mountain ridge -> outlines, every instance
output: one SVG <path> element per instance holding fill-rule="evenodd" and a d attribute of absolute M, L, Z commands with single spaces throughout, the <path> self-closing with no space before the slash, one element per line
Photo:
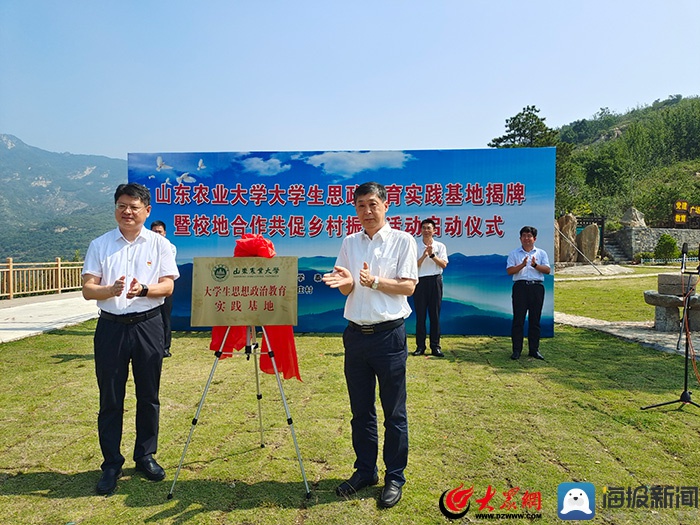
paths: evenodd
<path fill-rule="evenodd" d="M 0 247 L 0 259 L 11 257 L 18 262 L 33 262 L 50 260 L 56 257 L 71 259 L 84 255 L 90 240 L 114 226 L 113 213 L 113 193 L 118 184 L 127 182 L 127 161 L 122 159 L 113 159 L 106 156 L 50 152 L 28 145 L 14 135 L 0 133 L 0 220 L 6 227 Z"/>

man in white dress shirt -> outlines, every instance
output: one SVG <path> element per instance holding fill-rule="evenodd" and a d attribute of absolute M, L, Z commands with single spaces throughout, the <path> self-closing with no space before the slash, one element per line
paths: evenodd
<path fill-rule="evenodd" d="M 384 508 L 394 507 L 401 499 L 408 456 L 408 427 L 406 407 L 406 364 L 408 349 L 404 321 L 411 313 L 407 299 L 414 291 L 417 280 L 417 250 L 415 240 L 410 234 L 391 228 L 385 219 L 389 206 L 385 187 L 375 181 L 359 185 L 354 194 L 354 205 L 363 230 L 344 238 L 333 272 L 324 274 L 323 282 L 347 296 L 344 314 L 349 323 L 343 334 L 345 353 L 344 367 L 352 414 L 352 441 L 356 457 L 354 474 L 335 489 L 338 496 L 347 497 L 368 486 L 377 484 L 378 431 L 375 397 L 377 381 L 385 422 L 383 457 L 386 468 L 379 505 Z"/>
<path fill-rule="evenodd" d="M 162 315 L 164 327 L 164 357 L 171 357 L 172 330 L 171 327 L 171 317 L 173 306 L 173 295 L 165 297 L 162 307 Z M 166 238 L 166 226 L 164 222 L 159 220 L 156 220 L 151 223 L 150 228 L 153 231 Z M 170 244 L 174 259 L 176 259 L 177 253 L 176 246 L 171 242 Z"/>
<path fill-rule="evenodd" d="M 421 255 L 417 262 L 419 279 L 413 298 L 416 315 L 416 344 L 417 348 L 413 355 L 420 356 L 426 352 L 426 315 L 429 319 L 430 327 L 430 347 L 432 355 L 438 357 L 444 357 L 440 343 L 440 316 L 443 293 L 443 283 L 442 274 L 449 261 L 446 246 L 442 243 L 434 239 L 436 227 L 435 222 L 428 218 L 421 221 L 422 247 Z"/>
<path fill-rule="evenodd" d="M 96 487 L 98 494 L 108 494 L 115 490 L 125 459 L 120 450 L 122 435 L 125 396 L 130 362 L 133 371 L 136 397 L 136 436 L 133 455 L 137 470 L 142 471 L 149 480 L 161 481 L 166 473 L 153 457 L 157 448 L 159 424 L 159 389 L 164 348 L 164 334 L 161 311 L 164 298 L 172 293 L 174 280 L 180 277 L 169 241 L 143 226 L 151 211 L 149 189 L 139 184 L 120 184 L 115 193 L 115 217 L 118 227 L 92 241 L 87 251 L 82 272 L 83 280 L 82 294 L 86 300 L 96 300 L 100 313 L 94 337 L 95 368 L 100 395 L 98 422 L 99 441 L 103 456 L 102 475 Z"/>

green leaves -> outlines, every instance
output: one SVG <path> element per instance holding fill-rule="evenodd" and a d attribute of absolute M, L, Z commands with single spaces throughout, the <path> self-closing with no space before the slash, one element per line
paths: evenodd
<path fill-rule="evenodd" d="M 517 115 L 506 120 L 506 134 L 491 141 L 487 146 L 498 148 L 529 147 L 540 147 L 555 146 L 559 143 L 558 132 L 547 127 L 544 123 L 545 119 L 538 116 L 540 110 L 534 106 L 527 106 Z"/>
<path fill-rule="evenodd" d="M 555 212 L 557 216 L 568 213 L 604 216 L 612 220 L 619 219 L 631 205 L 643 212 L 649 226 L 668 226 L 672 218 L 672 206 L 677 198 L 695 202 L 700 187 L 700 136 L 700 97 L 683 99 L 679 94 L 662 101 L 657 100 L 650 106 L 638 107 L 623 114 L 617 114 L 604 107 L 591 118 L 579 120 L 555 130 L 548 127 L 537 106 L 526 106 L 520 113 L 506 120 L 506 134 L 492 140 L 488 146 L 500 148 L 556 146 L 557 152 Z"/>

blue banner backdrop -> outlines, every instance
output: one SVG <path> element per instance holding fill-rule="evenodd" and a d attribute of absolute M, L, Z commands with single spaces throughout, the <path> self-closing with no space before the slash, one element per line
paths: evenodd
<path fill-rule="evenodd" d="M 344 296 L 321 283 L 321 275 L 331 270 L 344 236 L 360 229 L 352 202 L 353 190 L 362 182 L 377 181 L 387 186 L 390 207 L 386 216 L 391 226 L 411 233 L 420 241 L 420 220 L 432 217 L 438 225 L 436 238 L 447 245 L 450 263 L 444 273 L 444 297 L 441 320 L 443 334 L 506 336 L 510 334 L 512 278 L 505 271 L 507 254 L 519 245 L 519 230 L 524 224 L 538 227 L 537 245 L 553 258 L 555 175 L 555 148 L 517 148 L 478 150 L 451 150 L 201 153 L 133 153 L 128 155 L 128 180 L 148 186 L 152 194 L 152 211 L 147 223 L 158 218 L 167 224 L 168 237 L 178 248 L 177 260 L 181 275 L 174 289 L 173 329 L 190 330 L 192 258 L 232 256 L 236 240 L 244 233 L 260 234 L 273 241 L 278 255 L 299 257 L 297 332 L 341 332 L 346 324 L 343 318 Z M 542 317 L 542 336 L 553 337 L 553 277 L 545 278 L 546 297 Z M 416 328 L 413 314 L 406 322 L 410 334 Z"/>

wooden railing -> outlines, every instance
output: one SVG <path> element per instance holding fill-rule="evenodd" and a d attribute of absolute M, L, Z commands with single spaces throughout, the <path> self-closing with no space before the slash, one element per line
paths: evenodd
<path fill-rule="evenodd" d="M 83 262 L 73 262 L 63 261 L 57 257 L 54 262 L 26 263 L 15 263 L 12 258 L 8 258 L 5 263 L 0 263 L 0 299 L 12 299 L 19 296 L 46 294 L 77 290 L 81 288 L 82 284 L 81 273 Z"/>

